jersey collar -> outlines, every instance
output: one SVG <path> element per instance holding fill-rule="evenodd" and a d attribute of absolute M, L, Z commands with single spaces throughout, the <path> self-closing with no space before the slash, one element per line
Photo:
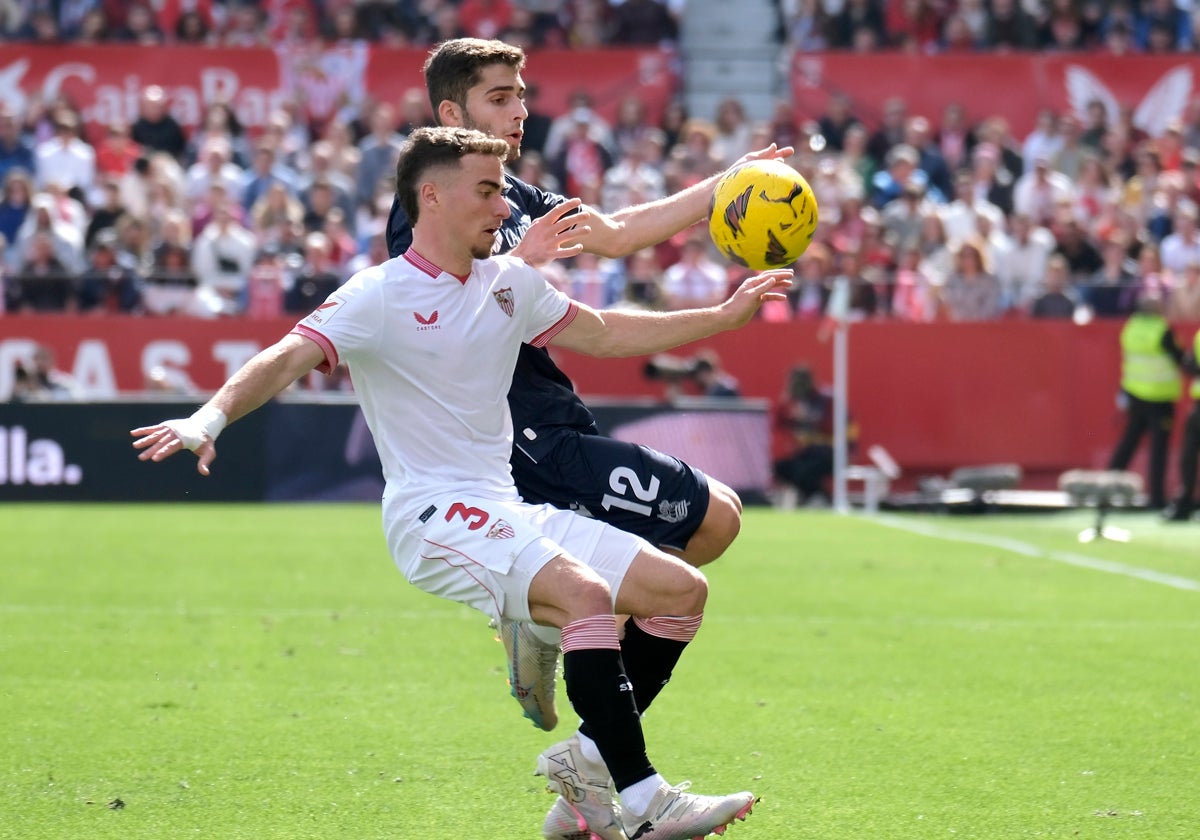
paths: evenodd
<path fill-rule="evenodd" d="M 424 273 L 433 278 L 437 278 L 443 273 L 448 274 L 458 280 L 461 284 L 465 284 L 469 278 L 469 275 L 458 275 L 444 271 L 410 247 L 403 255 L 406 260 Z"/>

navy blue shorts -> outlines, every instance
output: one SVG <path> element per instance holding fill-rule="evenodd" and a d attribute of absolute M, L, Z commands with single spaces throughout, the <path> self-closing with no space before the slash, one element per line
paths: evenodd
<path fill-rule="evenodd" d="M 706 475 L 672 456 L 644 446 L 564 428 L 538 432 L 536 441 L 528 441 L 518 429 L 516 445 L 511 461 L 515 483 L 525 502 L 574 509 L 645 539 L 662 548 L 682 550 L 706 516 L 710 494 Z"/>

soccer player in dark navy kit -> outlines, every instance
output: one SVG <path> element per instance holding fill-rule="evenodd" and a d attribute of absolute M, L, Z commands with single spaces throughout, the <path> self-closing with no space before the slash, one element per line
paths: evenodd
<path fill-rule="evenodd" d="M 594 417 L 544 349 L 522 345 L 509 397 L 516 438 L 511 464 L 516 486 L 526 501 L 574 509 L 637 534 L 698 566 L 716 559 L 729 545 L 740 528 L 741 504 L 734 490 L 667 454 L 599 435 Z M 592 209 L 587 231 L 573 231 L 570 216 L 579 201 L 548 193 L 506 174 L 506 196 L 512 211 L 497 234 L 496 253 L 512 253 L 534 266 L 586 251 L 608 257 L 621 257 L 664 240 L 706 216 L 716 176 L 672 196 L 607 215 Z M 510 160 L 518 157 L 525 116 L 524 51 L 502 42 L 465 38 L 444 42 L 433 49 L 423 71 L 437 123 L 478 129 L 510 143 Z M 528 626 L 500 628 L 508 653 L 513 693 L 536 725 L 549 731 L 557 722 L 553 696 L 557 650 L 550 638 Z M 391 256 L 402 254 L 411 243 L 411 227 L 400 205 L 394 202 L 386 231 Z M 793 151 L 771 146 L 744 159 L 785 158 Z"/>

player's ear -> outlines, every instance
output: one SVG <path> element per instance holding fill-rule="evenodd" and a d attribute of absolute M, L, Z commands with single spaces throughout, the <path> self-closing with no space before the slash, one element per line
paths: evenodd
<path fill-rule="evenodd" d="M 455 127 L 460 127 L 464 126 L 464 109 L 459 104 L 449 100 L 443 100 L 438 104 L 437 115 L 439 125 Z"/>
<path fill-rule="evenodd" d="M 439 191 L 437 185 L 431 181 L 425 181 L 420 184 L 417 191 L 419 203 L 423 206 L 437 205 L 439 197 Z"/>

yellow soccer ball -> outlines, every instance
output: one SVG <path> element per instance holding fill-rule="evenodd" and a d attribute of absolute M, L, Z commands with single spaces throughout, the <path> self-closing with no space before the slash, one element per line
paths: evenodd
<path fill-rule="evenodd" d="M 746 163 L 728 172 L 717 182 L 710 205 L 709 230 L 713 242 L 730 261 L 757 271 L 789 266 L 799 258 L 811 243 L 818 221 L 818 209 L 815 195 L 805 178 L 786 162 L 775 160 L 760 160 Z"/>

